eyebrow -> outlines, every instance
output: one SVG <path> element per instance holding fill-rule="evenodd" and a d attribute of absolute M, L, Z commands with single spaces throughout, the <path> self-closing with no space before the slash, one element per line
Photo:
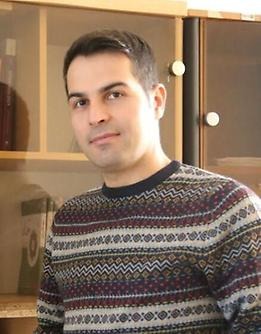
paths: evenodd
<path fill-rule="evenodd" d="M 127 87 L 128 85 L 124 82 L 118 81 L 120 82 L 115 82 L 104 86 L 98 89 L 100 90 L 97 90 L 101 93 L 103 93 L 110 90 L 111 89 L 118 86 L 122 86 Z M 88 95 L 82 92 L 73 92 L 68 94 L 68 102 L 71 98 L 76 97 L 80 98 L 83 97 L 87 98 L 88 96 Z"/>

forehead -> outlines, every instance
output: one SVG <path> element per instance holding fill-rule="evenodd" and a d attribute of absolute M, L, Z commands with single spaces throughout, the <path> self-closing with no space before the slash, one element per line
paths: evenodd
<path fill-rule="evenodd" d="M 132 65 L 130 59 L 125 55 L 121 53 L 100 53 L 86 56 L 79 55 L 71 63 L 68 69 L 67 77 L 67 81 L 68 85 L 73 84 L 84 81 L 86 82 L 91 81 L 101 81 L 110 78 L 113 80 L 118 80 L 120 79 L 133 77 Z"/>

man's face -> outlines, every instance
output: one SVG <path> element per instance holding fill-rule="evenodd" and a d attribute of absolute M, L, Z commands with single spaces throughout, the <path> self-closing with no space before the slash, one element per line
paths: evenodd
<path fill-rule="evenodd" d="M 72 110 L 71 114 L 72 126 L 77 140 L 82 150 L 89 159 L 104 172 L 112 172 L 128 168 L 135 164 L 149 163 L 150 157 L 154 154 L 155 140 L 158 126 L 159 106 L 162 102 L 158 96 L 158 89 L 154 88 L 146 94 L 137 79 L 133 76 L 130 60 L 124 55 L 120 53 L 102 53 L 89 56 L 78 56 L 72 62 L 68 70 L 67 77 L 69 104 Z"/>

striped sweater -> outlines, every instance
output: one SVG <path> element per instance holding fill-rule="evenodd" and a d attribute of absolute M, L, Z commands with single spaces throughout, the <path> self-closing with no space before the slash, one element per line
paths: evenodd
<path fill-rule="evenodd" d="M 208 334 L 223 333 L 254 334 L 261 333 L 260 294 L 260 244 L 260 228 L 261 206 L 260 199 L 246 187 L 236 181 L 186 165 L 174 161 L 159 172 L 136 184 L 118 188 L 103 187 L 89 191 L 66 202 L 56 215 L 46 248 L 44 262 L 44 270 L 38 302 L 38 317 L 39 325 L 35 333 L 97 334 L 142 333 L 154 333 Z"/>

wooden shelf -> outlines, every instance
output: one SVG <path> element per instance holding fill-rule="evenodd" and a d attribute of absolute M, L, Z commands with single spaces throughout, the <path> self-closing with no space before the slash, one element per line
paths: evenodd
<path fill-rule="evenodd" d="M 247 185 L 251 188 L 260 196 L 261 196 L 261 166 L 241 165 L 236 165 L 232 166 L 206 166 L 205 168 L 210 171 L 212 172 L 231 177 Z"/>
<path fill-rule="evenodd" d="M 87 161 L 86 157 L 82 153 L 50 152 L 34 152 L 12 151 L 0 151 L 0 159 L 5 159 L 24 160 L 22 159 L 29 160 L 51 160 L 56 161 L 54 160 L 67 161 Z"/>
<path fill-rule="evenodd" d="M 15 318 L 32 317 L 36 317 L 36 296 L 11 295 L 7 294 L 2 294 L 4 295 L 0 295 L 0 318 Z"/>
<path fill-rule="evenodd" d="M 7 151 L 0 151 L 0 171 L 44 171 L 48 172 L 49 171 L 53 172 L 57 171 L 64 172 L 75 172 L 82 173 L 93 172 L 97 171 L 93 164 L 86 158 L 84 154 L 80 153 L 70 153 L 48 152 L 29 152 Z"/>
<path fill-rule="evenodd" d="M 252 176 L 256 175 L 260 177 L 258 178 L 261 178 L 261 166 L 245 165 L 237 165 L 217 166 L 213 165 L 211 166 L 207 166 L 206 168 L 211 171 L 218 173 L 222 173 L 227 174 L 245 176 Z"/>

